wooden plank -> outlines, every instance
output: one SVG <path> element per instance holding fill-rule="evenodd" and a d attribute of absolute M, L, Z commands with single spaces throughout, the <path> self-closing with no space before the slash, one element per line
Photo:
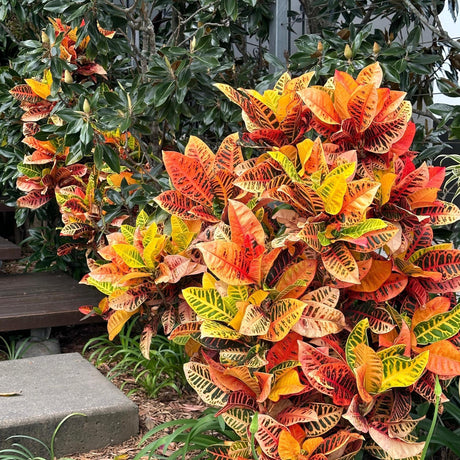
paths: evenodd
<path fill-rule="evenodd" d="M 97 305 L 104 295 L 91 286 L 81 285 L 66 274 L 50 272 L 12 275 L 0 275 L 0 332 L 47 327 L 52 327 L 79 324 L 84 316 L 77 309 L 84 305 Z M 100 321 L 99 317 L 84 319 L 84 323 Z"/>
<path fill-rule="evenodd" d="M 4 238 L 0 237 L 0 260 L 16 260 L 21 258 L 21 248 L 13 243 Z"/>

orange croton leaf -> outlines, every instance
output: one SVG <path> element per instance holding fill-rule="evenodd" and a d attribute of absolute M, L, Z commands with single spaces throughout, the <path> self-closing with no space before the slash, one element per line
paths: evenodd
<path fill-rule="evenodd" d="M 301 455 L 301 448 L 299 442 L 291 435 L 289 431 L 283 430 L 280 434 L 278 448 L 278 455 L 281 460 L 299 460 Z"/>
<path fill-rule="evenodd" d="M 206 172 L 208 177 L 212 177 L 214 173 L 214 166 L 215 156 L 211 149 L 205 144 L 202 140 L 195 136 L 190 136 L 189 141 L 185 148 L 184 155 L 190 158 L 197 160 L 201 165 Z"/>
<path fill-rule="evenodd" d="M 450 308 L 451 303 L 450 299 L 446 297 L 439 296 L 432 299 L 424 305 L 416 309 L 413 314 L 412 319 L 411 326 L 413 330 L 416 325 L 431 318 L 433 316 L 438 314 L 447 312 Z"/>
<path fill-rule="evenodd" d="M 350 291 L 350 297 L 355 299 L 366 300 L 373 300 L 379 303 L 393 298 L 400 294 L 406 287 L 408 282 L 408 278 L 406 275 L 397 273 L 392 273 L 382 285 L 376 291 L 370 292 L 356 292 Z"/>
<path fill-rule="evenodd" d="M 211 184 L 203 167 L 199 161 L 193 158 L 188 157 L 177 152 L 171 151 L 163 151 L 163 161 L 166 169 L 175 188 L 187 197 L 196 202 L 212 207 L 213 197 L 211 189 Z"/>
<path fill-rule="evenodd" d="M 392 262 L 389 260 L 377 260 L 371 259 L 372 263 L 370 270 L 367 273 L 361 280 L 359 285 L 352 286 L 348 289 L 355 292 L 373 292 L 380 288 L 383 284 L 389 277 L 392 271 Z"/>
<path fill-rule="evenodd" d="M 261 280 L 261 270 L 262 258 L 247 258 L 245 250 L 235 243 L 223 241 L 212 241 L 205 243 L 200 243 L 197 247 L 201 252 L 206 266 L 221 280 L 229 284 L 240 285 L 259 284 Z"/>
<path fill-rule="evenodd" d="M 194 203 L 191 199 L 184 195 L 180 192 L 176 190 L 169 190 L 163 192 L 158 196 L 154 200 L 160 207 L 171 214 L 178 216 L 182 219 L 186 219 L 191 220 L 196 218 L 189 213 L 190 209 L 194 207 Z"/>
<path fill-rule="evenodd" d="M 298 92 L 299 94 L 307 106 L 318 118 L 322 122 L 334 125 L 339 125 L 341 120 L 335 109 L 331 97 L 323 90 L 316 88 L 306 88 Z"/>
<path fill-rule="evenodd" d="M 378 95 L 376 86 L 370 82 L 369 84 L 361 85 L 354 91 L 349 100 L 347 105 L 348 111 L 355 124 L 356 129 L 360 133 L 364 132 L 371 124 L 376 114 L 378 99 Z"/>
<path fill-rule="evenodd" d="M 354 349 L 355 357 L 355 362 L 354 366 L 357 368 L 362 368 L 362 372 L 358 373 L 357 379 L 358 385 L 358 389 L 363 388 L 368 394 L 377 394 L 382 384 L 383 374 L 383 366 L 382 361 L 376 352 L 370 347 L 362 343 L 358 343 Z"/>
<path fill-rule="evenodd" d="M 338 243 L 333 243 L 330 249 L 322 255 L 322 261 L 327 271 L 335 278 L 341 281 L 347 282 L 355 284 L 359 284 L 359 271 L 357 263 L 349 249 L 347 247 L 345 243 L 337 242 Z"/>
<path fill-rule="evenodd" d="M 240 164 L 244 161 L 241 148 L 238 143 L 239 136 L 237 132 L 226 137 L 220 146 L 215 156 L 215 164 L 216 168 L 225 170 L 233 174 L 235 171 L 235 167 Z"/>
<path fill-rule="evenodd" d="M 27 84 L 21 84 L 15 86 L 9 91 L 12 96 L 17 100 L 22 101 L 26 101 L 33 104 L 38 102 L 42 99 L 37 94 L 33 92 L 32 88 Z"/>
<path fill-rule="evenodd" d="M 421 216 L 429 216 L 429 223 L 432 225 L 447 225 L 455 222 L 460 219 L 460 210 L 455 204 L 442 201 L 438 200 L 431 205 L 418 208 L 416 213 Z"/>
<path fill-rule="evenodd" d="M 373 83 L 377 88 L 381 85 L 383 78 L 383 71 L 379 63 L 375 61 L 375 63 L 369 65 L 362 69 L 359 73 L 356 79 L 356 83 L 361 84 L 359 85 Z"/>
<path fill-rule="evenodd" d="M 228 217 L 231 230 L 231 241 L 240 246 L 245 246 L 245 238 L 247 235 L 251 235 L 257 245 L 264 246 L 265 234 L 261 224 L 251 210 L 244 204 L 234 200 L 229 200 L 228 211 Z"/>
<path fill-rule="evenodd" d="M 428 362 L 426 368 L 432 372 L 438 375 L 451 378 L 460 375 L 460 351 L 454 344 L 447 340 L 443 340 L 429 345 L 418 350 L 423 351 L 427 350 L 430 352 Z"/>
<path fill-rule="evenodd" d="M 286 270 L 282 275 L 275 287 L 278 292 L 284 293 L 283 298 L 299 298 L 305 291 L 313 279 L 316 273 L 317 262 L 316 259 L 307 259 L 290 266 Z M 300 286 L 293 286 L 298 281 L 305 282 Z M 292 289 L 286 292 L 290 287 Z"/>

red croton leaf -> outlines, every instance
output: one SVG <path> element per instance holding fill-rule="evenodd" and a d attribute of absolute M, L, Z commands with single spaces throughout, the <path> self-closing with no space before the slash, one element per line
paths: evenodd
<path fill-rule="evenodd" d="M 203 167 L 198 160 L 173 151 L 163 151 L 163 161 L 166 169 L 175 188 L 188 198 L 200 204 L 212 207 L 213 197 L 211 189 L 211 183 Z"/>
<path fill-rule="evenodd" d="M 232 174 L 235 172 L 236 166 L 244 162 L 241 148 L 238 144 L 239 137 L 238 133 L 233 133 L 225 138 L 221 144 L 215 156 L 214 163 L 216 168 L 224 170 Z"/>
<path fill-rule="evenodd" d="M 343 363 L 327 363 L 329 364 L 324 364 L 315 370 L 309 372 L 307 377 L 311 385 L 318 391 L 331 397 L 332 397 L 333 403 L 339 406 L 348 406 L 357 392 L 356 381 L 354 376 L 349 367 Z"/>
<path fill-rule="evenodd" d="M 17 202 L 17 206 L 20 207 L 32 209 L 37 209 L 47 203 L 53 198 L 54 194 L 52 191 L 47 192 L 43 194 L 38 190 L 33 190 L 25 196 L 18 198 Z"/>
<path fill-rule="evenodd" d="M 192 220 L 196 218 L 188 212 L 194 207 L 195 203 L 190 199 L 178 191 L 176 190 L 169 190 L 164 192 L 163 192 L 158 196 L 154 200 L 160 207 L 171 214 L 175 215 L 179 217 L 184 220 Z"/>

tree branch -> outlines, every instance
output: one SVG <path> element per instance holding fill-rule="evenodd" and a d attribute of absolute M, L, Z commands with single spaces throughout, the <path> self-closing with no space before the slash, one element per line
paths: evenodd
<path fill-rule="evenodd" d="M 133 11 L 137 8 L 139 0 L 135 0 L 132 6 L 128 7 L 119 6 L 115 4 L 110 0 L 104 0 L 104 2 L 108 5 L 109 5 L 116 10 L 124 13 L 127 14 Z"/>
<path fill-rule="evenodd" d="M 413 108 L 412 111 L 414 114 L 431 119 L 432 120 L 437 123 L 439 123 L 441 120 L 433 114 L 430 112 Z"/>
<path fill-rule="evenodd" d="M 0 25 L 1 27 L 6 33 L 13 42 L 14 44 L 18 45 L 19 43 L 19 42 L 9 28 L 2 22 L 0 22 Z"/>
<path fill-rule="evenodd" d="M 443 28 L 438 26 L 440 23 L 439 18 L 436 11 L 432 12 L 433 16 L 434 15 L 436 26 L 433 26 L 421 12 L 412 4 L 411 0 L 402 0 L 404 5 L 416 16 L 421 23 L 436 35 L 443 41 L 448 44 L 453 48 L 460 51 L 460 43 L 452 39 Z"/>
<path fill-rule="evenodd" d="M 362 28 L 367 25 L 367 24 L 370 20 L 375 8 L 375 4 L 372 4 L 367 10 L 365 15 L 360 22 L 358 27 L 361 28 Z"/>

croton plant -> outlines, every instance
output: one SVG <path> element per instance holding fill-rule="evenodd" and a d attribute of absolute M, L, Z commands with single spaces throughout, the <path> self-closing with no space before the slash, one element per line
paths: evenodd
<path fill-rule="evenodd" d="M 214 407 L 241 439 L 209 448 L 209 459 L 348 460 L 364 449 L 377 459 L 419 459 L 425 444 L 413 435 L 418 421 L 411 416 L 412 398 L 436 401 L 435 384 L 440 380 L 444 388 L 460 373 L 460 309 L 454 293 L 460 289 L 460 252 L 449 243 L 434 244 L 432 227 L 460 220 L 460 208 L 437 198 L 444 179 L 444 168 L 413 163 L 417 153 L 409 150 L 416 130 L 405 93 L 380 87 L 383 75 L 378 62 L 363 69 L 355 78 L 340 70 L 322 86 L 310 86 L 313 72 L 294 78 L 285 73 L 272 89 L 263 93 L 217 84 L 218 89 L 241 108 L 247 132 L 226 137 L 215 153 L 198 137 L 192 137 L 183 152 L 163 151 L 163 161 L 173 188 L 160 194 L 154 201 L 171 215 L 165 222 L 155 222 L 142 210 L 134 226 L 124 223 L 101 240 L 98 258 L 87 259 L 90 272 L 82 281 L 96 287 L 107 296 L 95 310 L 107 318 L 110 337 L 115 337 L 129 318 L 138 312 L 146 322 L 140 345 L 146 356 L 159 322 L 171 340 L 184 345 L 191 360 L 184 366 L 187 380 L 204 402 Z M 66 226 L 85 223 L 99 211 L 93 208 L 91 183 L 98 179 L 79 166 L 49 173 L 58 188 L 58 198 Z M 20 179 L 21 187 L 45 187 L 43 178 Z M 55 148 L 46 144 L 39 151 Z"/>
<path fill-rule="evenodd" d="M 87 49 L 91 37 L 78 37 L 78 28 L 72 28 L 58 19 L 49 18 L 52 28 L 52 41 L 46 34 L 42 33 L 42 46 L 46 51 L 47 58 L 58 55 L 64 64 L 61 81 L 54 81 L 50 66 L 45 69 L 42 78 L 30 78 L 10 89 L 11 96 L 19 101 L 24 112 L 21 118 L 23 125 L 23 143 L 32 150 L 18 166 L 20 175 L 17 180 L 17 188 L 26 194 L 17 200 L 17 206 L 35 210 L 55 199 L 59 207 L 64 225 L 60 234 L 71 239 L 57 250 L 59 255 L 64 255 L 75 249 L 96 249 L 102 235 L 117 230 L 128 216 L 123 214 L 105 223 L 103 207 L 112 204 L 106 192 L 111 189 L 118 190 L 123 180 L 130 185 L 136 183 L 131 172 L 122 167 L 115 171 L 109 167 L 110 161 L 95 160 L 101 151 L 100 147 L 113 151 L 118 161 L 129 156 L 136 157 L 139 150 L 139 142 L 128 132 L 108 131 L 95 124 L 90 116 L 90 108 L 87 99 L 81 105 L 80 96 L 82 89 L 96 83 L 98 78 L 107 78 L 105 69 L 88 56 Z M 64 114 L 66 110 L 78 114 L 77 120 L 67 124 Z M 116 33 L 98 27 L 98 32 L 109 39 Z M 70 136 L 80 132 L 80 137 L 77 150 Z M 67 86 L 65 92 L 59 87 L 62 83 Z M 56 84 L 59 89 L 58 94 L 53 88 Z M 88 156 L 95 161 L 88 162 Z"/>
<path fill-rule="evenodd" d="M 437 198 L 444 179 L 444 168 L 413 164 L 416 153 L 409 150 L 415 133 L 410 104 L 402 92 L 380 87 L 383 73 L 377 62 L 361 71 L 356 79 L 340 70 L 323 86 L 309 86 L 313 73 L 292 79 L 285 73 L 273 88 L 265 93 L 217 85 L 230 99 L 241 107 L 247 133 L 229 135 L 215 153 L 199 138 L 191 138 L 183 154 L 165 150 L 162 158 L 174 189 L 161 193 L 155 201 L 171 215 L 171 225 L 124 227 L 99 252 L 108 263 L 92 265 L 86 283 L 109 285 L 107 308 L 118 329 L 120 322 L 137 310 L 161 320 L 170 339 L 185 346 L 191 361 L 184 367 L 188 382 L 206 403 L 219 408 L 218 412 L 241 440 L 209 448 L 209 458 L 299 460 L 350 459 L 363 449 L 378 459 L 419 458 L 424 446 L 413 434 L 418 421 L 410 415 L 414 396 L 434 403 L 436 379 L 446 384 L 460 373 L 460 306 L 454 306 L 460 283 L 460 251 L 448 244 L 433 244 L 433 226 L 450 224 L 460 219 L 460 209 Z M 153 329 L 149 322 L 143 339 L 145 351 Z M 251 153 L 246 161 L 242 151 Z"/>

